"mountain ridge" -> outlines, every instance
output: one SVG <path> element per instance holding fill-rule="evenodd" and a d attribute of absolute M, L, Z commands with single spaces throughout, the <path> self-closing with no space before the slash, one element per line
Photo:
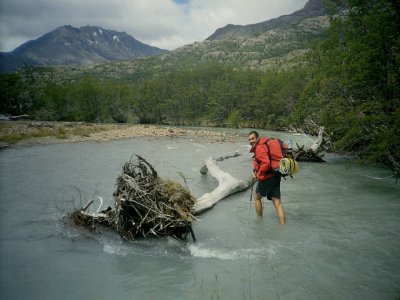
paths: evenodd
<path fill-rule="evenodd" d="M 303 8 L 290 14 L 256 24 L 240 25 L 230 25 L 217 29 L 215 33 L 207 39 L 184 45 L 172 51 L 167 51 L 160 55 L 124 58 L 116 60 L 104 59 L 97 59 L 95 64 L 81 64 L 77 69 L 75 65 L 70 69 L 93 72 L 99 75 L 103 73 L 113 77 L 125 76 L 133 73 L 135 77 L 145 73 L 149 74 L 155 70 L 167 72 L 171 69 L 179 69 L 192 68 L 205 63 L 230 65 L 236 68 L 242 68 L 263 71 L 270 69 L 288 69 L 303 63 L 306 54 L 311 48 L 313 43 L 324 35 L 325 30 L 330 26 L 330 17 L 324 5 L 325 0 L 309 0 Z M 100 34 L 98 27 L 87 26 L 87 31 L 91 34 L 97 30 L 96 34 Z M 62 26 L 65 32 L 77 30 L 71 26 Z M 112 41 L 115 34 L 109 33 L 108 42 Z M 91 36 L 86 35 L 85 39 L 94 41 Z M 97 51 L 95 55 L 101 55 Z"/>
<path fill-rule="evenodd" d="M 224 27 L 218 29 L 210 36 L 205 40 L 220 40 L 222 39 L 244 37 L 248 38 L 255 37 L 265 32 L 265 31 L 280 27 L 284 24 L 286 25 L 301 21 L 306 18 L 322 16 L 326 14 L 326 10 L 325 6 L 321 0 L 309 0 L 302 9 L 299 10 L 287 15 L 283 15 L 279 17 L 254 24 L 240 25 L 229 24 Z"/>
<path fill-rule="evenodd" d="M 81 65 L 85 65 L 93 63 L 124 60 L 167 53 L 170 51 L 148 45 L 141 42 L 124 32 L 119 32 L 107 29 L 97 26 L 85 26 L 78 28 L 68 25 L 58 27 L 54 30 L 43 35 L 37 39 L 28 41 L 10 52 L 4 52 L 0 53 L 0 71 L 11 71 L 26 65 L 68 65 L 72 64 Z"/>

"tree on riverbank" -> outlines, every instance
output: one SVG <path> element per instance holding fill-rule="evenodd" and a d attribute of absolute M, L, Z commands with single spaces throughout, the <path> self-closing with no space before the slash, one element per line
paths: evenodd
<path fill-rule="evenodd" d="M 400 156 L 400 37 L 398 33 L 400 28 L 399 2 L 386 0 L 372 1 L 349 0 L 349 16 L 333 18 L 326 38 L 318 45 L 310 56 L 312 63 L 309 72 L 309 80 L 302 94 L 294 115 L 300 123 L 310 117 L 319 124 L 324 124 L 334 139 L 336 148 L 355 153 L 360 157 L 373 161 L 379 161 L 392 164 L 394 169 L 399 168 Z"/>

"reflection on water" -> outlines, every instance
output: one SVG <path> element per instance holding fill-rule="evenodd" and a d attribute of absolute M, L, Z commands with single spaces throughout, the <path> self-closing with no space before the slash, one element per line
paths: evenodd
<path fill-rule="evenodd" d="M 251 159 L 246 139 L 247 130 L 233 131 L 241 137 L 236 143 L 217 144 L 198 138 L 142 138 L 104 143 L 89 143 L 37 146 L 7 150 L 0 153 L 0 179 L 1 199 L 0 216 L 1 248 L 0 295 L 2 299 L 84 299 L 366 299 L 395 299 L 400 296 L 400 259 L 398 252 L 400 245 L 400 215 L 399 188 L 387 170 L 365 166 L 339 156 L 328 155 L 326 164 L 301 163 L 299 175 L 282 182 L 282 197 L 287 216 L 287 225 L 279 226 L 272 204 L 266 200 L 264 220 L 257 220 L 248 191 L 232 195 L 201 215 L 194 228 L 198 243 L 187 242 L 183 244 L 171 238 L 156 239 L 126 242 L 113 232 L 103 230 L 101 234 L 94 234 L 68 225 L 62 218 L 69 212 L 100 196 L 106 205 L 113 205 L 112 195 L 116 179 L 124 163 L 135 153 L 143 156 L 153 164 L 161 176 L 181 180 L 179 173 L 184 173 L 190 191 L 198 197 L 216 187 L 215 180 L 199 172 L 203 160 L 210 156 L 218 157 L 240 151 L 243 156 L 220 162 L 221 168 L 240 178 L 246 178 L 251 169 Z M 301 135 L 280 134 L 284 140 L 291 138 L 300 144 L 310 145 L 312 141 Z"/>

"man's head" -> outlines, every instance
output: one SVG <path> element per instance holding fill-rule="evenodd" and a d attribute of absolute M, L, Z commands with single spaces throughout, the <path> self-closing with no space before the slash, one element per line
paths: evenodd
<path fill-rule="evenodd" d="M 251 146 L 254 147 L 258 140 L 259 136 L 258 132 L 256 131 L 250 131 L 248 135 L 248 140 Z"/>

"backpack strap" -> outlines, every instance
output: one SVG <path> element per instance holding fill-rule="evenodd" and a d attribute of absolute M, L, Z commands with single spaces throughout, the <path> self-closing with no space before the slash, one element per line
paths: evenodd
<path fill-rule="evenodd" d="M 268 139 L 268 137 L 265 143 L 266 146 L 268 151 L 268 154 L 270 162 L 272 162 L 272 160 L 277 161 L 279 160 L 277 160 L 272 158 L 271 155 L 270 147 L 268 146 L 268 142 L 274 139 Z M 283 141 L 279 140 L 281 139 L 275 138 L 277 139 L 279 144 L 280 144 L 281 150 L 281 152 L 283 148 L 284 149 L 283 145 Z M 284 157 L 283 153 L 282 154 Z"/>
<path fill-rule="evenodd" d="M 271 164 L 272 158 L 271 157 L 271 153 L 270 149 L 268 145 L 268 141 L 272 140 L 267 138 L 265 144 L 268 151 L 268 156 Z"/>
<path fill-rule="evenodd" d="M 268 174 L 272 174 L 276 176 L 276 175 L 280 175 L 279 171 L 274 170 L 272 167 L 272 160 L 270 148 L 268 145 L 268 141 L 273 140 L 267 138 L 265 144 L 266 147 L 268 152 L 268 156 L 270 161 L 270 169 L 264 173 Z"/>
<path fill-rule="evenodd" d="M 284 145 L 286 144 L 282 141 L 283 140 L 277 138 L 278 142 L 279 142 L 282 154 L 282 157 L 286 157 L 288 153 L 287 152 L 287 147 L 286 149 Z"/>

